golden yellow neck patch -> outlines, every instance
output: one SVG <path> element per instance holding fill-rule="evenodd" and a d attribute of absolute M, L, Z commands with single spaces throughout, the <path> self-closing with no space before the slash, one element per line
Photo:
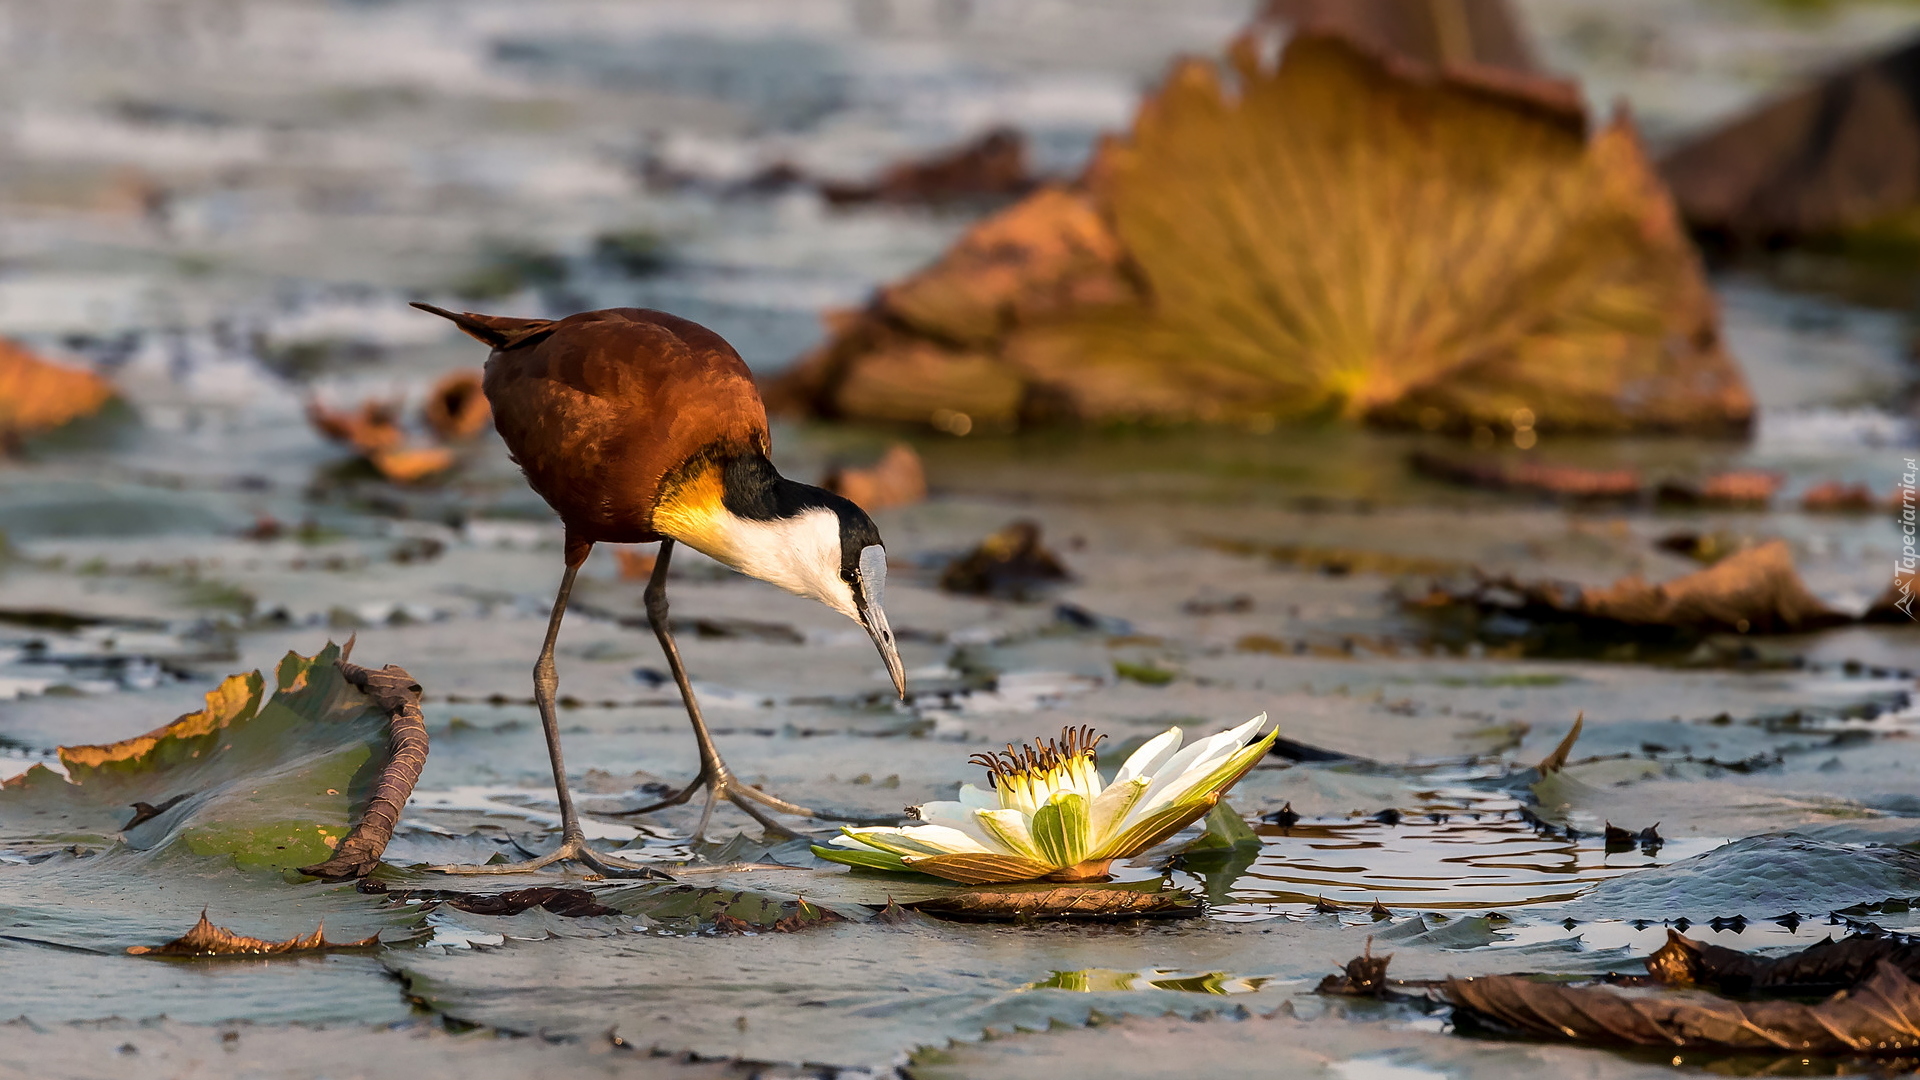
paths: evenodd
<path fill-rule="evenodd" d="M 721 469 L 709 462 L 662 494 L 653 513 L 653 529 L 731 566 L 729 535 L 732 514 L 724 508 Z"/>

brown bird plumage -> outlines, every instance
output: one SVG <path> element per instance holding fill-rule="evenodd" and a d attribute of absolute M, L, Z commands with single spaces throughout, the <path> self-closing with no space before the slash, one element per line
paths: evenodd
<path fill-rule="evenodd" d="M 684 542 L 743 571 L 839 609 L 866 626 L 903 695 L 905 679 L 880 602 L 885 563 L 877 532 L 864 512 L 840 497 L 778 477 L 769 460 L 771 446 L 764 408 L 745 363 L 723 337 L 692 321 L 648 309 L 616 308 L 549 320 L 457 313 L 417 303 L 493 348 L 482 379 L 498 431 L 531 485 L 559 515 L 566 529 L 566 569 L 534 676 L 562 811 L 564 837 L 560 852 L 510 869 L 531 870 L 568 857 L 608 871 L 645 869 L 592 851 L 585 845 L 568 791 L 552 705 L 558 687 L 552 653 L 575 574 L 595 543 L 662 542 L 646 595 L 649 618 L 682 693 L 701 750 L 702 772 L 684 791 L 647 811 L 683 802 L 703 786 L 710 794 L 696 836 L 703 831 L 717 799 L 726 798 L 771 828 L 783 829 L 759 807 L 800 814 L 812 812 L 760 792 L 735 779 L 713 746 L 671 635 L 664 588 L 674 542 Z M 498 873 L 498 866 L 442 869 Z"/>
<path fill-rule="evenodd" d="M 561 515 L 572 543 L 641 543 L 663 539 L 653 528 L 654 511 L 666 476 L 701 454 L 771 452 L 765 410 L 746 364 L 723 338 L 699 324 L 657 310 L 621 308 L 582 313 L 556 321 L 450 315 L 466 329 L 469 323 L 490 333 L 495 351 L 486 364 L 483 388 L 494 409 L 496 426 L 531 485 Z"/>

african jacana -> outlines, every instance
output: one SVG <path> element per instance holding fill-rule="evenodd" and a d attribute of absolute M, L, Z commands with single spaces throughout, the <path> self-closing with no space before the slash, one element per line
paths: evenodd
<path fill-rule="evenodd" d="M 557 513 L 565 526 L 565 568 L 533 677 L 562 816 L 562 845 L 550 855 L 515 865 L 438 868 L 473 873 L 526 872 L 566 858 L 613 871 L 645 869 L 595 852 L 586 845 L 567 785 L 556 718 L 555 642 L 577 571 L 595 543 L 661 543 L 644 599 L 650 620 L 691 719 L 701 759 L 700 773 L 684 790 L 639 814 L 685 802 L 704 785 L 709 794 L 696 836 L 702 835 L 718 799 L 727 799 L 770 828 L 786 831 L 761 808 L 810 817 L 813 812 L 750 787 L 731 774 L 708 731 L 671 632 L 665 589 L 674 544 L 684 543 L 737 570 L 822 603 L 862 624 L 876 645 L 898 693 L 905 697 L 904 671 L 881 603 L 887 558 L 872 518 L 846 498 L 781 477 L 770 461 L 770 437 L 763 405 L 745 363 L 719 334 L 688 320 L 654 310 L 618 307 L 551 320 L 458 314 L 417 302 L 413 306 L 443 317 L 492 349 L 482 382 L 498 430 L 529 483 Z"/>

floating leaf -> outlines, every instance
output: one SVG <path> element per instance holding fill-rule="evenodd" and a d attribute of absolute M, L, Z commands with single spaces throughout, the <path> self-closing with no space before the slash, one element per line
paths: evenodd
<path fill-rule="evenodd" d="M 310 866 L 333 877 L 363 874 L 376 864 L 425 756 L 425 733 L 417 711 L 418 686 L 397 667 L 374 672 L 338 661 L 339 649 L 330 645 L 312 659 L 290 654 L 278 665 L 272 694 L 260 673 L 231 676 L 207 696 L 205 707 L 144 735 L 111 744 L 59 748 L 66 776 L 40 765 L 0 785 L 0 841 L 17 850 L 45 850 L 79 844 L 106 847 L 119 842 L 139 851 L 175 847 L 200 855 L 231 856 L 241 867 L 283 869 Z M 163 812 L 130 823 L 126 809 L 141 802 Z"/>
<path fill-rule="evenodd" d="M 132 946 L 127 949 L 128 954 L 179 957 L 256 956 L 371 947 L 380 944 L 378 935 L 352 942 L 327 942 L 324 937 L 324 926 L 317 927 L 311 934 L 274 942 L 238 934 L 212 924 L 203 910 L 200 920 L 181 937 L 159 946 Z"/>
<path fill-rule="evenodd" d="M 1006 886 L 992 889 L 972 889 L 903 906 L 922 913 L 960 919 L 986 921 L 1016 921 L 1038 919 L 1118 920 L 1146 917 L 1187 917 L 1204 913 L 1200 900 L 1183 890 L 1144 890 L 1122 886 L 1098 887 L 1072 886 Z"/>
<path fill-rule="evenodd" d="M 361 892 L 386 895 L 391 901 L 404 903 L 414 901 L 447 905 L 469 913 L 493 916 L 513 916 L 537 907 L 555 915 L 572 918 L 622 914 L 620 910 L 601 903 L 594 893 L 586 889 L 549 886 L 532 887 L 495 893 L 482 893 L 427 889 L 396 890 L 374 881 L 364 881 L 359 888 Z"/>
<path fill-rule="evenodd" d="M 1464 1021 L 1543 1038 L 1589 1044 L 1727 1051 L 1769 1051 L 1808 1055 L 1863 1054 L 1894 1057 L 1920 1049 L 1920 985 L 1883 959 L 1864 983 L 1812 1005 L 1789 1001 L 1738 1002 L 1712 997 L 1668 993 L 1636 995 L 1601 987 L 1577 986 L 1507 975 L 1447 980 L 1443 993 L 1455 1005 L 1455 1024 Z"/>

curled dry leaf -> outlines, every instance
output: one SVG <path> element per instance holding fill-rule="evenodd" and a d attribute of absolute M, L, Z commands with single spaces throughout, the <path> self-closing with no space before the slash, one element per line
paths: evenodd
<path fill-rule="evenodd" d="M 1804 996 L 1847 989 L 1872 976 L 1880 963 L 1888 963 L 1912 979 L 1920 979 L 1920 946 L 1893 938 L 1856 935 L 1837 942 L 1829 938 L 1796 953 L 1777 957 L 1760 956 L 1690 939 L 1670 928 L 1667 943 L 1646 959 L 1647 970 L 1654 980 L 1671 986 L 1697 986 L 1737 995 Z"/>
<path fill-rule="evenodd" d="M 1528 626 L 1564 629 L 1569 636 L 1562 641 L 1558 629 L 1549 644 L 1561 649 L 1568 640 L 1642 640 L 1683 644 L 1713 633 L 1765 634 L 1805 632 L 1849 623 L 1853 618 L 1828 606 L 1808 590 L 1796 571 L 1787 543 L 1776 540 L 1727 555 L 1710 567 L 1657 585 L 1632 576 L 1603 587 L 1585 587 L 1556 581 L 1520 582 L 1508 577 L 1484 578 L 1464 590 L 1436 589 L 1410 603 L 1436 614 L 1465 610 L 1501 614 Z"/>
<path fill-rule="evenodd" d="M 1920 986 L 1890 962 L 1881 959 L 1865 981 L 1814 1005 L 1790 1001 L 1739 1002 L 1697 994 L 1628 992 L 1503 975 L 1446 981 L 1442 995 L 1455 1006 L 1454 1019 L 1547 1039 L 1601 1045 L 1818 1055 L 1861 1054 L 1880 1056 L 1909 1055 L 1920 1046 Z"/>
<path fill-rule="evenodd" d="M 915 504 L 925 499 L 927 491 L 924 468 L 918 454 L 908 445 L 897 442 L 889 446 L 877 464 L 867 468 L 847 467 L 837 468 L 824 479 L 822 487 L 846 498 L 868 511 Z"/>
<path fill-rule="evenodd" d="M 1640 474 L 1632 469 L 1592 469 L 1546 463 L 1529 458 L 1516 461 L 1497 459 L 1463 459 L 1419 451 L 1410 458 L 1412 469 L 1424 475 L 1469 487 L 1545 495 L 1577 501 L 1634 500 L 1643 494 L 1644 482 Z"/>
<path fill-rule="evenodd" d="M 1145 891 L 1124 887 L 1070 886 L 1007 886 L 997 888 L 968 890 L 903 906 L 926 914 L 973 921 L 1020 921 L 1037 919 L 1116 920 L 1149 917 L 1183 917 L 1203 914 L 1201 900 L 1182 890 Z"/>
<path fill-rule="evenodd" d="M 997 126 L 970 142 L 924 159 L 893 164 L 871 183 L 822 183 L 821 194 L 832 204 L 849 204 L 876 201 L 894 203 L 940 203 L 971 199 L 1016 197 L 1034 188 L 1035 182 L 1028 168 L 1026 138 L 1016 129 Z"/>
<path fill-rule="evenodd" d="M 441 440 L 452 442 L 469 440 L 479 435 L 491 420 L 491 410 L 482 388 L 482 372 L 477 369 L 461 369 L 449 373 L 438 380 L 430 390 L 422 411 L 422 418 L 427 427 Z"/>
<path fill-rule="evenodd" d="M 1784 479 L 1780 474 L 1756 470 L 1747 470 L 1712 475 L 1696 484 L 1674 481 L 1662 484 L 1656 494 L 1660 502 L 1692 506 L 1712 506 L 1742 508 L 1764 508 L 1770 503 Z"/>
<path fill-rule="evenodd" d="M 612 550 L 621 580 L 628 581 L 646 581 L 650 579 L 657 561 L 657 554 L 652 551 L 640 551 L 626 547 L 614 546 Z"/>
<path fill-rule="evenodd" d="M 368 399 L 356 410 L 337 412 L 315 398 L 307 403 L 307 416 L 315 430 L 330 440 L 352 448 L 386 479 L 402 484 L 418 482 L 450 469 L 457 460 L 450 450 L 441 446 L 411 446 L 400 422 L 400 408 L 397 402 Z M 479 406 L 486 407 L 483 396 Z"/>
<path fill-rule="evenodd" d="M 1316 988 L 1316 993 L 1341 996 L 1380 997 L 1387 989 L 1386 972 L 1393 955 L 1374 956 L 1371 952 L 1371 938 L 1368 938 L 1366 953 L 1347 962 L 1341 973 L 1326 976 Z"/>
<path fill-rule="evenodd" d="M 439 446 L 401 447 L 367 454 L 367 459 L 384 478 L 400 484 L 416 483 L 447 471 L 456 463 L 453 451 Z"/>
<path fill-rule="evenodd" d="M 4 451 L 24 436 L 57 428 L 71 421 L 97 412 L 113 395 L 112 385 L 93 372 L 51 363 L 17 343 L 0 338 L 0 451 Z"/>
<path fill-rule="evenodd" d="M 964 594 L 1026 599 L 1049 586 L 1071 580 L 1071 576 L 1055 555 L 1041 544 L 1041 530 L 1036 522 L 1020 520 L 987 537 L 973 551 L 949 564 L 942 572 L 939 586 L 946 591 Z"/>
<path fill-rule="evenodd" d="M 318 433 L 329 440 L 349 447 L 365 455 L 398 448 L 405 442 L 406 435 L 400 425 L 400 408 L 397 402 L 368 399 L 354 410 L 335 410 L 316 398 L 308 401 L 306 409 L 309 422 Z"/>
<path fill-rule="evenodd" d="M 929 422 L 933 416 L 965 412 L 975 424 L 1145 420 L 1265 423 L 1326 413 L 1392 425 L 1462 430 L 1506 423 L 1525 409 L 1540 429 L 1744 429 L 1753 401 L 1720 342 L 1715 304 L 1693 251 L 1626 118 L 1591 137 L 1564 84 L 1512 72 L 1493 77 L 1376 54 L 1335 34 L 1296 33 L 1274 67 L 1249 35 L 1231 49 L 1229 71 L 1196 59 L 1178 65 L 1124 137 L 1103 144 L 1078 188 L 1047 188 L 971 230 L 935 265 L 879 292 L 864 313 L 839 318 L 829 341 L 773 386 L 772 404 L 832 416 Z"/>
<path fill-rule="evenodd" d="M 1920 42 L 1859 60 L 1802 90 L 1774 99 L 1680 146 L 1660 165 L 1688 222 L 1698 228 L 1745 240 L 1797 239 L 1875 228 L 1914 230 L 1910 212 L 1920 198 L 1920 176 L 1910 164 L 1920 158 L 1920 128 L 1913 87 L 1920 68 Z"/>
<path fill-rule="evenodd" d="M 1839 481 L 1825 481 L 1808 489 L 1801 497 L 1801 509 L 1811 513 L 1867 513 L 1887 505 L 1875 497 L 1871 488 L 1864 484 L 1850 484 Z M 1891 504 L 1898 506 L 1897 496 Z"/>
<path fill-rule="evenodd" d="M 330 859 L 300 868 L 302 873 L 330 879 L 366 876 L 378 865 L 404 807 L 424 767 L 428 751 L 428 737 L 419 704 L 423 688 L 403 669 L 391 664 L 377 671 L 342 661 L 337 666 L 347 683 L 361 690 L 386 716 L 389 729 L 389 755 L 380 769 L 360 816 L 346 836 L 335 845 Z"/>
<path fill-rule="evenodd" d="M 1846 616 L 1832 610 L 1807 590 L 1795 569 L 1785 541 L 1774 541 L 1731 555 L 1707 569 L 1653 587 L 1631 577 L 1606 588 L 1582 590 L 1577 610 L 1589 616 L 1638 625 L 1682 626 L 1704 629 L 1764 633 L 1791 632 L 1833 625 L 1847 621 Z"/>
<path fill-rule="evenodd" d="M 212 924 L 203 910 L 200 920 L 181 937 L 158 946 L 132 946 L 127 949 L 128 954 L 176 957 L 258 956 L 371 947 L 379 945 L 378 935 L 352 942 L 330 942 L 325 940 L 323 925 L 311 934 L 274 942 L 238 934 Z"/>
<path fill-rule="evenodd" d="M 1505 0 L 1470 0 L 1464 3 L 1407 2 L 1403 0 L 1268 0 L 1261 18 L 1301 28 L 1337 31 L 1380 49 L 1427 62 L 1457 66 L 1472 65 L 1526 72 L 1537 69 L 1524 32 Z"/>

